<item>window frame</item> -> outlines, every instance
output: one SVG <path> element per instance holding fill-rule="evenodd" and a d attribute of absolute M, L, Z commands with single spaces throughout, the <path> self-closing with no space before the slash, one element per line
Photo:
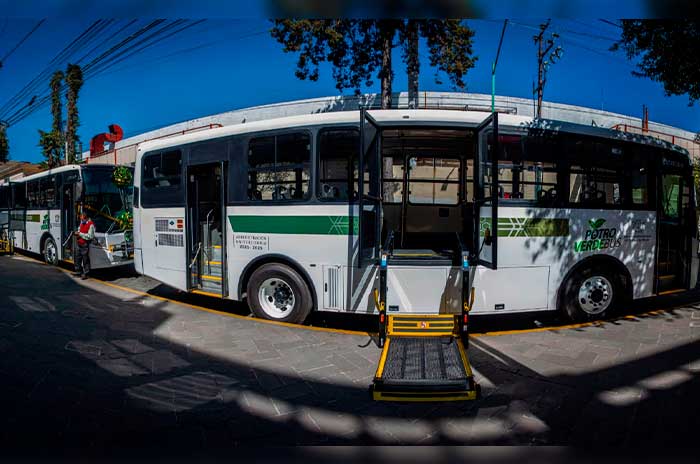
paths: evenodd
<path fill-rule="evenodd" d="M 186 199 L 186 188 L 185 169 L 188 152 L 186 146 L 173 146 L 145 153 L 141 158 L 140 175 L 139 203 L 141 208 L 145 209 L 185 207 Z M 179 172 L 180 183 L 174 186 L 172 185 L 153 188 L 144 186 L 146 159 L 158 155 L 160 158 L 160 163 L 161 169 L 163 164 L 163 155 L 175 151 L 180 152 L 180 174 Z M 157 192 L 158 194 L 151 198 L 148 196 Z"/>
<path fill-rule="evenodd" d="M 261 200 L 251 199 L 248 192 L 246 200 L 233 202 L 234 204 L 269 205 L 281 205 L 304 204 L 312 203 L 317 201 L 316 196 L 316 144 L 313 130 L 307 127 L 298 127 L 272 130 L 268 131 L 253 132 L 246 134 L 243 141 L 244 151 L 243 155 L 245 160 L 245 170 L 241 181 L 245 183 L 247 192 L 250 179 L 250 174 L 249 153 L 251 140 L 259 138 L 271 137 L 275 137 L 275 148 L 277 144 L 276 137 L 283 135 L 298 133 L 303 133 L 307 135 L 309 140 L 309 186 L 307 198 L 279 200 Z"/>
<path fill-rule="evenodd" d="M 459 168 L 457 179 L 448 181 L 442 180 L 419 179 L 411 180 L 410 170 L 405 168 L 407 168 L 411 158 L 416 158 L 419 156 L 415 156 L 405 157 L 404 162 L 404 170 L 405 176 L 404 187 L 407 191 L 406 202 L 409 205 L 419 207 L 423 206 L 430 207 L 455 207 L 461 205 L 464 199 L 464 186 L 465 182 L 462 181 L 462 176 L 466 160 L 458 156 L 439 156 L 435 155 L 429 156 L 421 156 L 426 158 L 430 156 L 433 160 L 440 159 L 458 160 Z M 456 184 L 458 189 L 457 194 L 457 199 L 455 203 L 417 203 L 411 201 L 411 182 L 427 184 L 440 184 L 445 183 L 452 184 Z"/>
<path fill-rule="evenodd" d="M 314 153 L 311 155 L 315 156 L 314 185 L 314 192 L 313 199 L 325 204 L 329 203 L 336 204 L 350 204 L 357 201 L 350 196 L 345 200 L 337 200 L 330 198 L 322 198 L 320 195 L 321 151 L 321 137 L 325 132 L 344 131 L 352 131 L 356 133 L 358 138 L 357 145 L 357 152 L 354 156 L 357 161 L 358 176 L 357 179 L 351 178 L 347 180 L 350 187 L 354 187 L 356 181 L 359 189 L 359 176 L 361 175 L 359 171 L 360 139 L 361 138 L 360 129 L 357 125 L 341 125 L 337 126 L 330 125 L 317 128 L 315 136 L 316 141 Z M 351 168 L 349 174 L 353 177 L 354 171 L 351 160 Z"/>
<path fill-rule="evenodd" d="M 606 145 L 611 150 L 616 148 L 622 150 L 620 161 L 621 167 L 619 171 L 620 179 L 619 183 L 622 200 L 620 204 L 610 204 L 590 205 L 570 202 L 570 178 L 572 166 L 589 167 L 610 170 L 612 165 L 601 161 L 601 155 L 598 149 L 592 153 L 588 153 L 585 157 L 573 156 L 570 152 L 570 144 L 563 147 L 565 161 L 562 166 L 564 171 L 562 177 L 563 184 L 562 189 L 565 194 L 565 207 L 569 209 L 589 209 L 620 211 L 642 211 L 655 212 L 657 208 L 656 180 L 659 176 L 659 168 L 655 159 L 655 153 L 659 154 L 666 150 L 656 151 L 659 150 L 646 144 L 630 141 L 618 140 L 573 132 L 561 132 L 570 137 L 569 142 L 575 138 L 587 140 L 587 142 Z M 632 174 L 630 170 L 633 161 L 636 164 L 645 164 L 646 174 L 646 187 L 647 199 L 646 204 L 638 204 L 633 202 L 632 185 Z M 593 160 L 587 164 L 581 162 L 587 159 Z"/>
<path fill-rule="evenodd" d="M 532 207 L 544 209 L 554 209 L 563 208 L 569 202 L 563 200 L 561 192 L 563 191 L 564 183 L 563 177 L 568 174 L 568 168 L 566 165 L 566 160 L 557 158 L 554 162 L 554 169 L 553 171 L 556 175 L 556 181 L 554 184 L 558 193 L 556 198 L 552 201 L 546 202 L 536 199 L 514 198 L 508 198 L 498 197 L 498 208 L 511 207 Z M 522 138 L 530 138 L 536 141 L 536 136 L 530 131 L 520 129 L 506 126 L 499 126 L 499 137 L 504 136 L 519 136 L 522 144 Z M 541 137 L 550 139 L 553 135 L 558 138 L 562 132 L 545 131 L 541 133 Z M 511 178 L 511 192 L 517 184 L 519 187 L 523 182 L 519 179 Z M 533 163 L 538 162 L 545 162 L 529 159 L 521 160 L 520 166 L 524 166 L 525 161 Z M 500 187 L 502 180 L 499 174 L 498 184 Z M 526 170 L 522 169 L 518 172 L 526 172 Z M 510 165 L 516 164 L 510 160 Z M 551 185 L 551 183 L 546 183 L 543 185 Z M 528 182 L 526 184 L 532 185 L 532 183 Z M 560 143 L 558 139 L 555 143 Z M 505 165 L 507 160 L 503 160 Z M 526 153 L 525 149 L 522 153 Z"/>

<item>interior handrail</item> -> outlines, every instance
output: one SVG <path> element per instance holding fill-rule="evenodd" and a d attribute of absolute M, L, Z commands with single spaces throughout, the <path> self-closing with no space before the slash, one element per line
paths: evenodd
<path fill-rule="evenodd" d="M 385 242 L 382 248 L 382 252 L 388 254 L 386 255 L 391 256 L 393 255 L 394 247 L 394 242 L 395 232 L 396 231 L 393 230 L 389 231 L 385 240 Z"/>
<path fill-rule="evenodd" d="M 198 245 L 197 250 L 190 264 L 189 263 L 189 268 L 191 269 L 195 263 L 197 259 L 202 248 L 202 242 L 199 242 Z"/>

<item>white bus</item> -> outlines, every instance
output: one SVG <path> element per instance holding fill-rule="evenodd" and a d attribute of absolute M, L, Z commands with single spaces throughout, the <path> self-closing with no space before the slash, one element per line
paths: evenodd
<path fill-rule="evenodd" d="M 698 248 L 693 179 L 687 151 L 653 138 L 575 124 L 479 112 L 435 110 L 381 110 L 304 115 L 236 125 L 141 144 L 137 155 L 134 202 L 135 266 L 137 271 L 184 291 L 248 302 L 256 317 L 300 323 L 312 310 L 374 313 L 379 266 L 387 266 L 386 311 L 393 313 L 460 313 L 462 302 L 460 270 L 465 249 L 471 264 L 475 300 L 471 314 L 500 314 L 560 309 L 573 320 L 597 319 L 611 314 L 629 300 L 690 289 L 697 282 Z"/>
<path fill-rule="evenodd" d="M 0 187 L 0 202 L 4 203 L 9 222 L 9 232 L 15 249 L 41 254 L 48 264 L 56 265 L 61 261 L 72 263 L 74 250 L 74 232 L 78 227 L 81 207 L 85 210 L 95 223 L 95 239 L 90 245 L 91 269 L 107 268 L 133 263 L 133 232 L 128 221 L 119 221 L 126 218 L 123 213 L 131 214 L 131 200 L 133 185 L 122 187 L 115 185 L 112 178 L 115 165 L 86 165 L 68 165 L 38 173 Z"/>

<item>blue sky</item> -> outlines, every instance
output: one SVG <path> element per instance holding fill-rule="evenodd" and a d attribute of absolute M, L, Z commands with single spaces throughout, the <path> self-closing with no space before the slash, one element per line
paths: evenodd
<path fill-rule="evenodd" d="M 128 136 L 187 119 L 260 104 L 338 94 L 328 67 L 322 67 L 319 82 L 300 81 L 294 75 L 295 55 L 283 53 L 281 47 L 267 33 L 271 23 L 261 19 L 211 19 L 115 66 L 103 74 L 86 81 L 79 99 L 81 125 L 79 134 L 86 150 L 92 136 L 106 130 L 110 123 L 120 123 Z M 661 84 L 631 76 L 632 65 L 622 54 L 607 51 L 620 30 L 616 27 L 593 18 L 573 19 L 553 19 L 551 30 L 560 33 L 564 52 L 562 59 L 550 69 L 544 100 L 594 107 L 639 117 L 643 103 L 649 106 L 651 119 L 694 131 L 700 130 L 700 108 L 688 106 L 687 96 L 665 97 Z M 0 67 L 0 107 L 42 70 L 59 51 L 92 23 L 93 19 L 50 18 Z M 536 52 L 532 37 L 541 18 L 514 20 L 508 27 L 498 67 L 497 94 L 530 98 L 536 71 Z M 503 20 L 488 19 L 467 21 L 476 32 L 474 50 L 480 59 L 467 77 L 468 92 L 490 93 L 490 67 L 496 51 Z M 47 106 L 8 129 L 12 160 L 41 161 L 37 129 L 50 129 L 50 112 Z M 35 19 L 0 18 L 0 58 L 36 23 Z M 451 91 L 447 78 L 442 85 L 436 83 L 424 50 L 420 82 L 421 90 Z M 406 77 L 397 51 L 394 62 L 396 75 L 394 91 L 406 90 Z M 379 91 L 379 82 L 374 85 L 366 91 Z"/>

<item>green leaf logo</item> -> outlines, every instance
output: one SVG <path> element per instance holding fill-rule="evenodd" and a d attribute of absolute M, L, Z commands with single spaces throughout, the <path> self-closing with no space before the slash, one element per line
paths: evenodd
<path fill-rule="evenodd" d="M 605 222 L 605 219 L 599 218 L 601 219 L 591 219 L 589 220 L 589 224 L 592 229 L 596 230 L 602 226 Z"/>

